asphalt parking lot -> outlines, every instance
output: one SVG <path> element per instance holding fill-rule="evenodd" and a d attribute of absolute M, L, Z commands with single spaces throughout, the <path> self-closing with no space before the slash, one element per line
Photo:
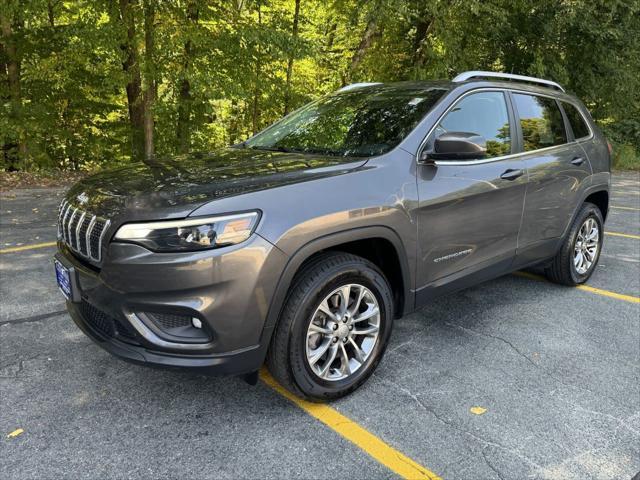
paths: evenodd
<path fill-rule="evenodd" d="M 262 380 L 255 388 L 236 378 L 210 378 L 133 366 L 110 356 L 82 334 L 68 317 L 55 283 L 52 261 L 56 211 L 62 189 L 7 190 L 0 195 L 0 395 L 0 478 L 137 478 L 160 477 L 203 478 L 398 478 L 408 458 L 417 464 L 416 476 L 452 479 L 631 479 L 640 469 L 640 175 L 616 174 L 602 259 L 587 289 L 563 288 L 530 276 L 509 275 L 434 302 L 430 307 L 397 321 L 385 359 L 369 382 L 352 395 L 319 410 L 292 402 Z M 380 453 L 369 434 L 387 448 Z M 339 433 L 352 433 L 351 442 Z"/>

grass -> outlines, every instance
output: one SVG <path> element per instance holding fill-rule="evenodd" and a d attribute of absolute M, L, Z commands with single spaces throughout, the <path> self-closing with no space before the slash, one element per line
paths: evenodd
<path fill-rule="evenodd" d="M 613 169 L 617 170 L 640 171 L 640 154 L 632 145 L 626 144 L 613 144 L 613 152 L 614 156 L 613 161 Z"/>

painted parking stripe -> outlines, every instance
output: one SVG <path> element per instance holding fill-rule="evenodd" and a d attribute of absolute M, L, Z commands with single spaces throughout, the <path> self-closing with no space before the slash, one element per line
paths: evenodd
<path fill-rule="evenodd" d="M 292 402 L 300 408 L 358 447 L 377 461 L 401 477 L 407 479 L 418 479 L 441 480 L 439 476 L 406 456 L 349 418 L 343 415 L 331 407 L 325 404 L 314 403 L 298 398 L 283 387 L 263 368 L 260 373 L 261 380 L 278 393 Z"/>
<path fill-rule="evenodd" d="M 34 249 L 37 249 L 51 247 L 56 245 L 56 242 L 46 242 L 44 243 L 34 244 L 15 247 L 6 248 L 4 249 L 0 249 L 0 254 L 18 252 Z"/>
<path fill-rule="evenodd" d="M 605 231 L 605 235 L 621 237 L 626 238 L 636 239 L 640 239 L 640 235 L 635 235 L 622 233 L 616 232 Z"/>
<path fill-rule="evenodd" d="M 616 209 L 633 211 L 640 211 L 640 208 L 631 207 L 619 206 L 612 206 L 609 208 Z"/>
<path fill-rule="evenodd" d="M 637 304 L 640 304 L 640 297 L 622 294 L 585 285 L 579 285 L 572 288 L 604 296 Z M 514 273 L 514 275 L 543 282 L 549 282 L 545 277 L 527 272 L 519 271 Z"/>

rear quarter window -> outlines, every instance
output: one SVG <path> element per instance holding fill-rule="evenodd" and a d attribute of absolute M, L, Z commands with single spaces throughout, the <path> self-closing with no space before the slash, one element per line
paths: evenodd
<path fill-rule="evenodd" d="M 563 107 L 572 129 L 575 139 L 579 139 L 590 136 L 590 131 L 588 126 L 583 116 L 575 106 L 571 104 L 566 102 L 562 102 Z"/>
<path fill-rule="evenodd" d="M 520 122 L 524 144 L 524 151 L 526 152 L 563 144 L 567 142 L 567 138 L 563 118 L 560 110 L 555 100 L 551 98 L 518 93 L 513 95 Z"/>

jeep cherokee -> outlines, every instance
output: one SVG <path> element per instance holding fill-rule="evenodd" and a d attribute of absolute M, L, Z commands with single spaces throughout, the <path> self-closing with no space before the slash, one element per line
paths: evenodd
<path fill-rule="evenodd" d="M 244 375 L 254 383 L 264 361 L 276 379 L 292 392 L 315 401 L 335 399 L 354 390 L 369 377 L 384 354 L 394 320 L 419 308 L 437 296 L 537 264 L 551 280 L 565 285 L 583 284 L 593 273 L 601 251 L 610 189 L 610 147 L 583 104 L 551 80 L 487 72 L 465 72 L 451 81 L 354 84 L 306 105 L 246 141 L 213 153 L 129 165 L 85 178 L 70 189 L 59 209 L 56 275 L 70 315 L 83 332 L 109 352 L 130 362 L 163 367 L 185 367 L 206 373 Z"/>

